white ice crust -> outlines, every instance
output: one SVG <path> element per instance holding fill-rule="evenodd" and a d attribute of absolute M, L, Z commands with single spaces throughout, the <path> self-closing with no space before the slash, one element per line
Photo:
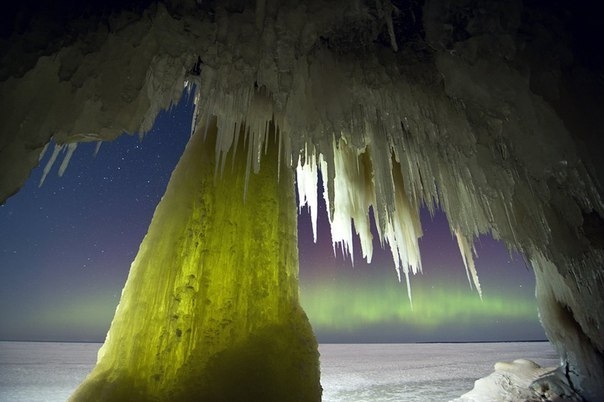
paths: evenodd
<path fill-rule="evenodd" d="M 518 359 L 511 362 L 500 362 L 495 364 L 495 371 L 488 376 L 476 381 L 473 389 L 459 398 L 455 399 L 449 402 L 515 402 L 519 401 L 532 402 L 578 402 L 583 401 L 571 388 L 562 376 L 557 375 L 557 368 L 545 368 L 532 361 L 523 359 Z"/>

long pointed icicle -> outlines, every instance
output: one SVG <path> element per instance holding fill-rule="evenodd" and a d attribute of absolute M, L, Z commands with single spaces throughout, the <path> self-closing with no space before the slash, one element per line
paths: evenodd
<path fill-rule="evenodd" d="M 298 206 L 299 212 L 304 205 L 307 205 L 310 212 L 313 232 L 313 239 L 316 244 L 317 240 L 317 228 L 318 206 L 318 196 L 317 192 L 318 180 L 318 173 L 315 155 L 305 152 L 305 159 L 303 164 L 300 156 L 296 170 L 297 187 L 299 199 Z"/>
<path fill-rule="evenodd" d="M 53 151 L 43 170 L 43 173 L 38 186 L 42 186 L 47 176 L 55 162 L 60 152 L 63 148 L 63 145 L 55 144 L 54 147 Z"/>
<path fill-rule="evenodd" d="M 480 284 L 477 272 L 475 265 L 473 253 L 475 253 L 474 247 L 470 246 L 470 242 L 466 238 L 459 230 L 455 229 L 454 232 L 459 248 L 461 254 L 468 279 L 471 287 L 473 282 L 481 299 L 482 299 L 482 293 Z M 472 281 L 469 280 L 471 275 Z"/>
<path fill-rule="evenodd" d="M 66 154 L 60 166 L 58 172 L 58 176 L 62 177 L 67 168 L 69 164 L 71 158 L 77 147 L 77 143 L 71 143 L 67 145 L 67 149 Z"/>

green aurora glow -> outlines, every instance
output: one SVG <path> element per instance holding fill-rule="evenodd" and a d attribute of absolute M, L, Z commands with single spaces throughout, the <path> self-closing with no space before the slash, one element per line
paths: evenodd
<path fill-rule="evenodd" d="M 378 276 L 371 279 L 364 279 L 362 283 L 345 279 L 328 282 L 315 281 L 304 286 L 301 294 L 302 304 L 316 332 L 333 331 L 354 331 L 362 328 L 397 325 L 427 332 L 453 325 L 487 325 L 494 321 L 536 321 L 537 309 L 535 300 L 520 293 L 514 294 L 507 290 L 505 294 L 492 291 L 486 292 L 483 301 L 468 285 L 464 287 L 441 280 L 436 281 L 432 280 L 430 285 L 419 282 L 412 285 L 413 309 L 408 298 L 405 285 L 384 277 Z"/>

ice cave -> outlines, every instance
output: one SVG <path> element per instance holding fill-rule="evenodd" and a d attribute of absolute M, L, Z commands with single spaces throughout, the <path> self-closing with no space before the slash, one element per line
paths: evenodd
<path fill-rule="evenodd" d="M 526 0 L 306 0 L 138 0 L 91 2 L 27 0 L 3 6 L 0 28 L 0 202 L 17 192 L 46 151 L 64 172 L 79 142 L 107 142 L 124 133 L 146 133 L 157 114 L 188 92 L 195 94 L 196 109 L 191 137 L 135 259 L 96 367 L 72 397 L 74 401 L 214 400 L 316 401 L 321 399 L 317 344 L 298 299 L 296 200 L 316 211 L 317 197 L 326 198 L 334 246 L 350 252 L 353 236 L 359 236 L 364 258 L 372 259 L 369 208 L 375 215 L 381 244 L 392 251 L 393 265 L 413 298 L 408 276 L 421 272 L 419 207 L 442 208 L 458 241 L 469 279 L 480 292 L 479 276 L 473 264 L 473 240 L 486 232 L 525 256 L 534 269 L 540 320 L 561 358 L 557 374 L 530 386 L 533 400 L 579 395 L 586 401 L 604 401 L 604 217 L 601 113 L 604 109 L 604 35 L 599 7 L 589 2 Z M 317 194 L 318 174 L 326 185 L 324 194 Z"/>

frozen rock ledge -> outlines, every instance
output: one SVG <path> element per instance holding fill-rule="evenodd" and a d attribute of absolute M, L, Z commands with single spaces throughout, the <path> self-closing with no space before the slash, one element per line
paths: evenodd
<path fill-rule="evenodd" d="M 488 376 L 477 380 L 472 390 L 451 402 L 509 402 L 514 401 L 537 402 L 578 402 L 583 400 L 570 386 L 563 372 L 563 368 L 543 367 L 532 361 L 524 359 L 518 359 L 511 362 L 499 362 L 495 364 L 495 371 Z"/>

